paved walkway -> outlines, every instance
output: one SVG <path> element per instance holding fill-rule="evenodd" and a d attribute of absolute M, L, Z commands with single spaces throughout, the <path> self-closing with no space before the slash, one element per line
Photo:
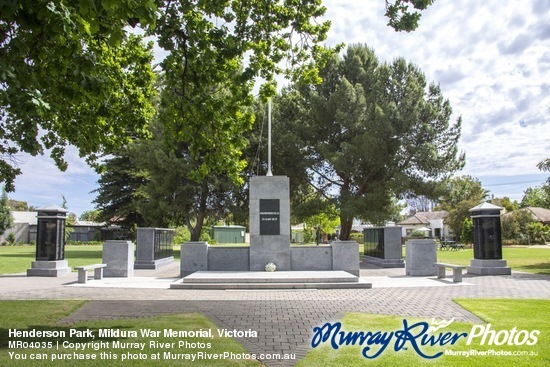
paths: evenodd
<path fill-rule="evenodd" d="M 475 276 L 465 275 L 462 283 L 452 283 L 452 277 L 440 281 L 433 277 L 404 277 L 405 269 L 386 269 L 366 268 L 361 270 L 361 275 L 373 284 L 373 289 L 272 291 L 174 290 L 168 289 L 170 283 L 178 279 L 179 263 L 155 271 L 137 270 L 134 278 L 122 279 L 107 278 L 101 281 L 90 280 L 86 285 L 76 285 L 77 273 L 58 278 L 27 277 L 23 275 L 10 275 L 0 276 L 0 299 L 91 299 L 84 306 L 59 323 L 65 325 L 70 325 L 81 321 L 141 317 L 188 312 L 202 312 L 221 328 L 244 330 L 252 329 L 258 332 L 258 338 L 236 338 L 251 353 L 296 353 L 297 360 L 303 357 L 309 349 L 312 327 L 331 321 L 337 321 L 347 312 L 358 312 L 416 317 L 446 319 L 454 318 L 458 321 L 481 322 L 478 318 L 452 301 L 455 298 L 527 298 L 550 299 L 550 276 L 513 272 L 512 276 Z M 292 366 L 297 361 L 262 360 L 267 366 Z"/>

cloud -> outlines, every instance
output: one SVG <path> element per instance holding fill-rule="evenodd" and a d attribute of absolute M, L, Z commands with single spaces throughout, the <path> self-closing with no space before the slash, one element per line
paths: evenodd
<path fill-rule="evenodd" d="M 524 52 L 533 42 L 533 38 L 531 34 L 522 34 L 517 36 L 516 36 L 514 40 L 507 45 L 505 41 L 499 44 L 499 49 L 501 53 L 506 55 L 515 54 L 520 54 Z"/>

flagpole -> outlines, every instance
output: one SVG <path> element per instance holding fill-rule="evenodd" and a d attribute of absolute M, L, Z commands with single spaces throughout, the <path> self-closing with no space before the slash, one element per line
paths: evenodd
<path fill-rule="evenodd" d="M 273 176 L 272 172 L 271 155 L 271 106 L 271 98 L 269 98 L 268 101 L 268 171 L 266 175 L 267 176 Z"/>

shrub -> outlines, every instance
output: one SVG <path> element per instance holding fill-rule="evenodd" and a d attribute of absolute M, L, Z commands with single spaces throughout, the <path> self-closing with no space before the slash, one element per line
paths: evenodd
<path fill-rule="evenodd" d="M 15 239 L 16 241 L 15 234 L 12 232 L 10 232 L 6 237 L 6 241 L 7 245 L 11 246 L 15 245 Z"/>
<path fill-rule="evenodd" d="M 410 238 L 422 238 L 426 237 L 426 236 L 425 232 L 417 230 L 413 230 L 408 236 Z"/>

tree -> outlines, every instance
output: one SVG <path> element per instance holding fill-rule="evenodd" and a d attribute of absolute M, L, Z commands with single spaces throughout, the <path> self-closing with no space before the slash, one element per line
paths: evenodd
<path fill-rule="evenodd" d="M 0 7 L 0 157 L 0 182 L 4 182 L 8 191 L 14 191 L 13 181 L 20 172 L 15 157 L 19 151 L 35 156 L 49 150 L 50 155 L 61 170 L 67 169 L 63 158 L 65 146 L 70 143 L 77 147 L 81 156 L 93 162 L 98 154 L 111 151 L 125 142 L 133 135 L 141 135 L 153 112 L 150 100 L 153 94 L 152 45 L 145 45 L 140 37 L 126 35 L 125 26 L 136 21 L 146 25 L 155 22 L 154 0 L 104 2 L 77 0 L 68 2 L 60 0 L 40 1 L 4 1 Z"/>
<path fill-rule="evenodd" d="M 12 199 L 9 199 L 9 204 L 11 209 L 15 211 L 29 211 L 33 210 L 31 205 L 30 208 L 28 204 L 28 203 L 24 201 L 20 201 Z"/>
<path fill-rule="evenodd" d="M 514 200 L 513 202 L 506 196 L 502 198 L 495 198 L 491 199 L 491 202 L 495 205 L 503 207 L 506 211 L 506 212 L 510 212 L 516 210 L 520 208 L 520 204 L 516 201 Z"/>
<path fill-rule="evenodd" d="M 528 228 L 530 224 L 534 223 L 534 219 L 532 214 L 528 210 L 520 209 L 504 215 L 501 220 L 502 232 L 502 238 L 506 240 L 521 244 L 529 244 L 528 232 Z"/>
<path fill-rule="evenodd" d="M 77 217 L 75 213 L 73 213 L 69 212 L 66 217 L 65 228 L 65 242 L 69 241 L 70 235 L 74 230 L 74 228 L 73 228 L 77 221 Z M 68 209 L 68 204 L 66 199 L 64 195 L 60 195 L 62 196 L 62 203 L 61 207 L 64 209 Z"/>
<path fill-rule="evenodd" d="M 0 200 L 0 235 L 4 234 L 6 230 L 13 226 L 13 219 L 11 214 L 10 209 L 9 203 L 6 191 L 2 188 L 2 194 Z"/>
<path fill-rule="evenodd" d="M 131 158 L 133 144 L 122 147 L 110 158 L 105 161 L 102 167 L 103 172 L 98 181 L 99 188 L 93 191 L 98 194 L 94 202 L 100 214 L 96 220 L 120 226 L 123 232 L 127 234 L 129 238 L 134 238 L 136 229 L 140 227 L 146 226 L 146 222 L 138 207 L 138 203 L 146 197 L 145 191 L 145 186 L 148 181 L 147 174 L 138 166 L 134 162 Z"/>
<path fill-rule="evenodd" d="M 181 119 L 191 126 L 183 134 L 192 133 L 197 120 L 194 115 L 217 116 L 221 101 L 209 101 L 213 85 L 224 83 L 233 89 L 234 100 L 225 104 L 227 114 L 239 111 L 239 105 L 246 104 L 252 80 L 259 76 L 266 81 L 262 93 L 274 94 L 274 76 L 281 73 L 303 81 L 319 81 L 316 69 L 310 61 L 326 59 L 333 51 L 318 46 L 326 37 L 331 22 L 316 21 L 326 13 L 319 0 L 267 2 L 261 0 L 241 1 L 135 0 L 103 1 L 23 0 L 3 2 L 0 9 L 0 182 L 4 182 L 8 191 L 14 191 L 14 178 L 21 173 L 16 156 L 20 152 L 26 152 L 34 156 L 48 151 L 60 169 L 65 170 L 64 149 L 67 144 L 76 145 L 81 156 L 93 163 L 99 155 L 112 152 L 132 138 L 143 135 L 153 114 L 151 102 L 153 79 L 151 46 L 144 45 L 141 38 L 127 35 L 126 27 L 140 25 L 148 35 L 156 36 L 161 47 L 170 53 L 161 66 L 173 82 L 172 88 L 184 101 L 175 122 L 175 132 L 182 126 Z M 421 11 L 427 8 L 434 0 L 386 0 L 387 16 L 393 29 L 411 31 L 417 27 Z M 232 143 L 222 138 L 217 144 L 215 158 L 226 158 L 223 146 Z M 223 130 L 226 124 L 211 120 L 213 131 Z M 197 137 L 198 149 L 202 149 L 212 141 L 203 141 Z M 245 57 L 248 65 L 233 76 Z M 224 162 L 228 159 L 212 159 L 212 162 Z M 282 69 L 285 59 L 290 68 Z"/>
<path fill-rule="evenodd" d="M 521 202 L 520 206 L 523 208 L 528 207 L 538 207 L 550 209 L 550 184 L 546 183 L 542 185 L 532 188 L 528 188 L 524 191 L 524 195 Z"/>
<path fill-rule="evenodd" d="M 234 183 L 227 174 L 221 173 L 208 172 L 198 181 L 194 175 L 197 169 L 202 163 L 202 157 L 195 156 L 191 151 L 190 144 L 178 141 L 176 137 L 167 131 L 166 127 L 160 123 L 155 123 L 152 128 L 153 139 L 140 141 L 136 145 L 135 154 L 132 158 L 135 164 L 143 168 L 147 176 L 147 182 L 143 189 L 146 195 L 139 203 L 139 210 L 150 225 L 163 227 L 184 225 L 188 228 L 191 235 L 191 241 L 200 241 L 203 227 L 207 219 L 214 220 L 223 216 L 226 212 L 231 210 L 234 202 L 232 194 L 234 187 Z"/>
<path fill-rule="evenodd" d="M 451 108 L 436 85 L 427 85 L 424 76 L 418 68 L 400 58 L 390 64 L 380 64 L 371 49 L 361 44 L 349 47 L 343 59 L 334 58 L 320 71 L 324 82 L 316 86 L 295 85 L 292 89 L 285 91 L 283 97 L 294 102 L 294 108 L 289 115 L 289 120 L 298 122 L 293 131 L 301 140 L 298 150 L 289 152 L 296 161 L 305 159 L 311 185 L 328 200 L 334 202 L 339 211 L 341 226 L 341 239 L 349 239 L 354 218 L 375 222 L 380 222 L 389 217 L 394 207 L 392 199 L 407 194 L 425 195 L 433 192 L 439 181 L 463 166 L 464 156 L 458 154 L 456 145 L 460 134 L 460 120 L 450 125 Z"/>
<path fill-rule="evenodd" d="M 467 244 L 473 244 L 474 242 L 474 236 L 473 238 L 474 231 L 473 222 L 471 218 L 465 218 L 462 225 L 462 228 L 460 236 L 460 240 L 465 242 Z"/>
<path fill-rule="evenodd" d="M 98 210 L 89 210 L 85 211 L 80 215 L 79 220 L 84 221 L 98 222 L 100 217 L 101 217 L 101 212 Z"/>
<path fill-rule="evenodd" d="M 425 196 L 416 196 L 414 197 L 407 198 L 407 202 L 409 209 L 409 216 L 412 216 L 418 212 L 426 212 L 431 211 L 434 206 L 434 201 L 429 198 Z"/>
<path fill-rule="evenodd" d="M 476 178 L 465 175 L 452 178 L 446 181 L 443 187 L 444 194 L 439 198 L 440 206 L 438 209 L 449 211 L 449 215 L 445 218 L 445 222 L 456 236 L 460 237 L 463 232 L 462 230 L 465 219 L 470 218 L 470 209 L 482 203 L 488 197 L 488 191 L 483 188 L 480 181 Z M 461 239 L 465 241 L 466 239 Z"/>
<path fill-rule="evenodd" d="M 197 165 L 188 173 L 197 183 L 211 172 L 218 174 L 223 173 L 238 184 L 242 178 L 238 175 L 246 166 L 241 154 L 246 145 L 244 134 L 252 128 L 253 116 L 249 108 L 253 103 L 251 96 L 254 81 L 258 76 L 267 81 L 261 89 L 263 95 L 274 94 L 274 75 L 282 74 L 310 82 L 318 82 L 317 69 L 310 61 L 314 59 L 320 62 L 333 51 L 316 45 L 325 39 L 330 25 L 328 21 L 316 23 L 316 19 L 322 16 L 325 11 L 318 0 L 278 3 L 255 0 L 246 2 L 213 2 L 169 1 L 161 2 L 161 11 L 154 33 L 158 35 L 158 44 L 170 53 L 161 63 L 165 76 L 159 113 L 159 119 L 179 141 L 188 145 L 189 154 Z M 281 69 L 283 59 L 290 67 Z M 246 55 L 247 59 L 246 67 L 241 66 Z"/>
<path fill-rule="evenodd" d="M 550 158 L 547 158 L 537 164 L 537 167 L 542 171 L 550 172 Z M 547 184 L 550 184 L 550 175 L 547 180 Z"/>
<path fill-rule="evenodd" d="M 468 175 L 460 175 L 452 178 L 446 181 L 443 189 L 443 193 L 439 199 L 441 210 L 451 210 L 456 207 L 462 202 L 467 201 L 471 201 L 475 206 L 483 202 L 488 196 L 489 193 L 482 185 L 480 180 Z"/>
<path fill-rule="evenodd" d="M 388 25 L 398 31 L 405 31 L 409 32 L 415 30 L 418 26 L 418 22 L 421 16 L 421 13 L 417 11 L 409 11 L 409 3 L 415 10 L 424 10 L 434 2 L 434 0 L 395 0 L 393 3 L 387 0 L 385 0 L 386 6 L 386 17 L 390 18 Z"/>

